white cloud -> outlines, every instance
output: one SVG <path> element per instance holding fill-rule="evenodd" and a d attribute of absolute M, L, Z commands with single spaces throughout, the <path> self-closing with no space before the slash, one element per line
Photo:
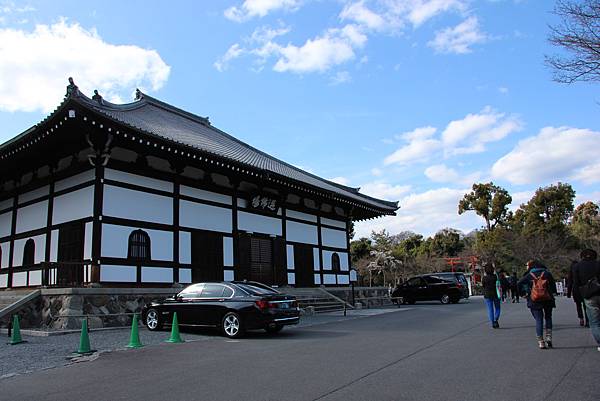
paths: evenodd
<path fill-rule="evenodd" d="M 417 128 L 412 131 L 406 132 L 396 136 L 397 139 L 403 139 L 407 141 L 420 140 L 424 140 L 430 138 L 437 132 L 437 128 L 430 126 Z"/>
<path fill-rule="evenodd" d="M 506 87 L 499 87 L 498 90 L 501 94 L 507 94 L 509 93 L 509 89 Z"/>
<path fill-rule="evenodd" d="M 510 134 L 518 131 L 522 129 L 522 124 L 516 116 L 507 116 L 503 113 L 499 113 L 489 107 L 485 107 L 480 113 L 474 114 L 469 114 L 462 119 L 451 121 L 442 133 L 441 138 L 444 143 L 446 155 L 453 155 L 475 153 L 479 153 L 485 151 L 485 144 L 489 142 L 495 142 L 503 139 Z"/>
<path fill-rule="evenodd" d="M 328 180 L 342 185 L 349 186 L 350 182 L 348 178 L 340 176 L 338 177 L 336 177 L 328 179 Z"/>
<path fill-rule="evenodd" d="M 568 127 L 544 127 L 537 136 L 527 138 L 519 142 L 513 150 L 498 160 L 492 167 L 493 177 L 505 179 L 514 184 L 529 184 L 534 183 L 538 185 L 565 179 L 573 179 L 591 183 L 600 182 L 598 155 L 598 149 L 600 149 L 600 132 L 587 129 L 580 129 Z"/>
<path fill-rule="evenodd" d="M 224 14 L 227 19 L 238 22 L 242 22 L 255 17 L 263 17 L 274 11 L 282 10 L 287 11 L 294 11 L 299 8 L 301 2 L 298 0 L 246 0 L 239 6 L 233 6 L 225 10 Z"/>
<path fill-rule="evenodd" d="M 86 30 L 76 23 L 71 23 L 63 20 L 53 25 L 37 25 L 32 32 L 14 29 L 0 29 L 0 74 L 2 81 L 0 88 L 0 110 L 13 111 L 51 111 L 60 101 L 64 95 L 67 77 L 72 76 L 81 89 L 88 93 L 97 88 L 107 99 L 130 93 L 136 87 L 148 87 L 155 91 L 161 88 L 168 79 L 170 68 L 155 50 L 144 49 L 133 45 L 113 45 L 104 41 L 95 30 Z"/>
<path fill-rule="evenodd" d="M 337 85 L 350 82 L 352 81 L 352 77 L 348 71 L 338 71 L 331 79 L 330 83 L 332 84 L 330 85 Z"/>
<path fill-rule="evenodd" d="M 510 210 L 513 211 L 517 210 L 520 206 L 520 205 L 525 204 L 531 200 L 531 199 L 535 193 L 535 190 L 530 190 L 526 191 L 521 191 L 519 192 L 511 193 L 512 201 L 509 207 Z"/>
<path fill-rule="evenodd" d="M 383 171 L 381 169 L 377 168 L 372 168 L 371 170 L 371 174 L 374 176 L 378 177 L 382 175 L 383 175 Z"/>
<path fill-rule="evenodd" d="M 438 182 L 454 182 L 458 181 L 460 177 L 458 173 L 454 169 L 450 168 L 443 164 L 434 165 L 427 168 L 424 173 L 431 181 Z"/>
<path fill-rule="evenodd" d="M 340 19 L 345 20 L 351 20 L 370 29 L 378 30 L 383 28 L 387 23 L 382 16 L 374 12 L 364 5 L 365 1 L 357 1 L 359 2 L 346 4 L 346 5 L 340 14 Z"/>
<path fill-rule="evenodd" d="M 365 0 L 361 0 L 356 2 L 346 4 L 340 15 L 340 20 L 351 20 L 370 30 L 379 31 L 396 31 L 402 28 L 407 24 L 411 24 L 415 29 L 429 20 L 443 13 L 453 11 L 462 13 L 466 10 L 466 1 L 460 0 L 389 0 L 373 2 L 371 7 L 367 6 Z"/>
<path fill-rule="evenodd" d="M 290 44 L 284 47 L 279 46 L 275 49 L 280 56 L 272 69 L 279 72 L 285 72 L 287 71 L 297 73 L 317 72 L 322 72 L 355 58 L 354 48 L 358 47 L 362 47 L 368 38 L 359 31 L 357 27 L 352 25 L 347 25 L 340 29 L 330 29 L 323 35 L 313 39 L 309 39 L 301 46 L 297 46 Z"/>
<path fill-rule="evenodd" d="M 441 149 L 442 145 L 441 141 L 434 139 L 417 139 L 412 141 L 408 144 L 400 148 L 384 159 L 384 165 L 396 164 L 405 165 L 415 162 L 426 161 L 436 152 Z"/>
<path fill-rule="evenodd" d="M 446 227 L 452 227 L 467 232 L 482 226 L 483 222 L 475 213 L 466 213 L 458 216 L 458 202 L 470 189 L 460 189 L 440 188 L 420 193 L 413 193 L 401 198 L 399 202 L 400 208 L 397 212 L 397 216 L 388 216 L 376 219 L 355 223 L 356 237 L 369 236 L 372 230 L 378 231 L 385 228 L 389 232 L 393 234 L 408 230 L 428 236 L 432 235 L 440 229 Z"/>
<path fill-rule="evenodd" d="M 437 31 L 435 37 L 432 41 L 428 42 L 428 46 L 432 47 L 437 53 L 445 53 L 464 54 L 472 52 L 471 47 L 476 44 L 485 42 L 487 39 L 487 35 L 480 31 L 479 24 L 477 17 L 471 16 L 455 27 Z"/>
<path fill-rule="evenodd" d="M 386 199 L 394 202 L 411 190 L 411 185 L 393 185 L 380 181 L 376 182 L 367 183 L 361 186 L 360 192 L 366 195 L 377 198 L 382 199 Z"/>
<path fill-rule="evenodd" d="M 216 69 L 221 72 L 225 71 L 228 67 L 229 61 L 230 61 L 239 57 L 244 53 L 244 50 L 239 46 L 241 45 L 237 44 L 232 45 L 222 57 L 214 63 Z"/>

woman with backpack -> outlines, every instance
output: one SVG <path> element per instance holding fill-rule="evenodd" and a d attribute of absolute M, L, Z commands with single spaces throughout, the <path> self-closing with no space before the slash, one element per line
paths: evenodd
<path fill-rule="evenodd" d="M 500 298 L 499 289 L 497 283 L 499 282 L 498 277 L 495 273 L 492 264 L 487 264 L 484 269 L 485 274 L 482 280 L 482 283 L 484 298 L 487 308 L 488 313 L 488 317 L 494 329 L 499 328 L 498 320 L 499 320 L 501 310 L 500 305 Z"/>
<path fill-rule="evenodd" d="M 518 287 L 524 289 L 527 299 L 527 304 L 536 323 L 536 333 L 539 349 L 552 348 L 552 309 L 556 307 L 554 295 L 557 293 L 555 281 L 552 275 L 544 265 L 539 262 L 535 261 L 531 266 L 528 272 L 518 283 Z M 546 326 L 544 337 L 544 321 Z"/>

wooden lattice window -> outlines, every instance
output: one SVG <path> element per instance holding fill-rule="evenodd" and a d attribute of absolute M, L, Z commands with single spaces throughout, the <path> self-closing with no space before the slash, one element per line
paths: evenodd
<path fill-rule="evenodd" d="M 151 248 L 150 237 L 147 232 L 139 229 L 132 232 L 129 237 L 128 248 L 128 258 L 138 260 L 151 260 Z"/>
<path fill-rule="evenodd" d="M 35 244 L 34 240 L 30 238 L 26 242 L 24 246 L 22 267 L 23 266 L 30 266 L 34 264 L 35 258 Z"/>
<path fill-rule="evenodd" d="M 337 253 L 333 253 L 331 257 L 332 258 L 331 263 L 332 268 L 333 272 L 339 272 L 340 270 L 340 259 L 338 254 Z"/>

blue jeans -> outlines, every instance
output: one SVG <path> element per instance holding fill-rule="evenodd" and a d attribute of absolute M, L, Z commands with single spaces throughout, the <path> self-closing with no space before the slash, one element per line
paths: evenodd
<path fill-rule="evenodd" d="M 591 331 L 594 338 L 599 347 L 600 345 L 600 295 L 597 295 L 589 299 L 584 300 L 587 310 L 587 314 L 589 321 Z"/>
<path fill-rule="evenodd" d="M 484 298 L 487 308 L 488 313 L 488 317 L 491 323 L 492 323 L 499 320 L 501 310 L 500 305 L 500 300 L 496 298 L 491 299 L 489 298 Z"/>
<path fill-rule="evenodd" d="M 552 307 L 546 307 L 542 309 L 530 309 L 531 313 L 536 321 L 536 333 L 537 337 L 543 337 L 543 324 L 545 319 L 546 326 L 546 330 L 552 330 L 553 325 L 552 324 Z"/>

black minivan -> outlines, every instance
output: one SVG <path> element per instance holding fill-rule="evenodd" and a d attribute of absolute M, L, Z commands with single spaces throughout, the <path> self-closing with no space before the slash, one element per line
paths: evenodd
<path fill-rule="evenodd" d="M 464 273 L 460 272 L 441 272 L 439 273 L 432 273 L 431 275 L 445 280 L 454 281 L 459 289 L 461 289 L 461 298 L 468 299 L 470 295 L 469 292 L 469 287 L 467 279 Z"/>

